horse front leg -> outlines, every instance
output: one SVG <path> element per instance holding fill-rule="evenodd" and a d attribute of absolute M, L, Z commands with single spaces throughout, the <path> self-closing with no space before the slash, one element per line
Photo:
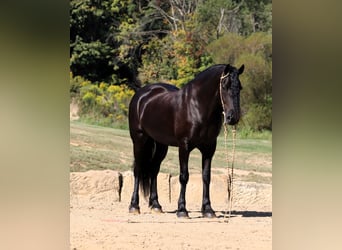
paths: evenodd
<path fill-rule="evenodd" d="M 202 171 L 203 191 L 202 206 L 201 211 L 203 216 L 207 218 L 215 218 L 216 216 L 214 211 L 211 206 L 210 196 L 210 192 L 211 170 L 211 163 L 216 147 L 216 143 L 214 144 L 201 149 L 200 147 L 200 150 L 202 154 Z"/>
<path fill-rule="evenodd" d="M 188 218 L 188 212 L 186 209 L 186 202 L 185 198 L 186 190 L 186 186 L 188 182 L 189 178 L 188 165 L 188 161 L 190 152 L 187 147 L 179 147 L 179 152 L 180 172 L 179 179 L 181 187 L 180 189 L 180 193 L 178 203 L 177 217 L 182 218 L 180 217 L 187 218 Z"/>

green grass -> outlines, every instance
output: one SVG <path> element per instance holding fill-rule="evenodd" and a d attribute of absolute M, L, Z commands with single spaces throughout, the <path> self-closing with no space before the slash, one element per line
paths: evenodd
<path fill-rule="evenodd" d="M 109 169 L 121 171 L 131 170 L 133 161 L 132 144 L 128 130 L 117 129 L 86 124 L 81 122 L 73 121 L 70 124 L 70 171 L 75 172 L 80 172 L 92 169 Z M 234 167 L 238 169 L 249 171 L 239 179 L 252 180 L 259 182 L 272 183 L 272 177 L 266 176 L 266 177 L 258 175 L 257 172 L 268 173 L 272 174 L 272 143 L 271 139 L 240 139 L 238 134 Z M 212 163 L 213 173 L 226 173 L 226 169 L 227 165 L 224 144 L 224 137 L 220 134 L 218 141 L 216 152 Z M 161 172 L 170 173 L 173 175 L 179 175 L 178 148 L 173 147 L 169 147 L 168 153 L 161 167 Z M 190 154 L 189 165 L 189 173 L 201 173 L 201 153 L 196 149 Z M 229 155 L 231 157 L 231 151 L 232 141 L 228 139 Z"/>
<path fill-rule="evenodd" d="M 70 169 L 72 172 L 77 171 L 84 171 L 92 169 L 99 169 L 128 170 L 131 168 L 132 162 L 132 148 L 130 136 L 127 130 L 123 130 L 103 127 L 76 122 L 71 122 L 70 125 Z"/>

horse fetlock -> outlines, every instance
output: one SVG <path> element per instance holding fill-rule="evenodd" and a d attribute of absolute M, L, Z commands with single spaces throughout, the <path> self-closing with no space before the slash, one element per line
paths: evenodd
<path fill-rule="evenodd" d="M 206 211 L 202 212 L 203 217 L 206 218 L 216 218 L 217 217 L 214 211 L 212 210 L 210 211 Z"/>
<path fill-rule="evenodd" d="M 181 209 L 183 210 L 178 210 L 177 213 L 177 217 L 180 218 L 189 218 L 188 211 L 185 209 Z"/>
<path fill-rule="evenodd" d="M 149 200 L 149 207 L 154 210 L 158 210 L 162 211 L 162 208 L 158 201 L 159 200 L 154 199 L 156 200 Z"/>
<path fill-rule="evenodd" d="M 130 205 L 129 209 L 129 213 L 132 214 L 140 214 L 140 208 L 141 207 L 137 206 Z"/>
<path fill-rule="evenodd" d="M 163 213 L 162 208 L 160 207 L 151 207 L 151 212 L 154 214 L 158 214 Z"/>
<path fill-rule="evenodd" d="M 206 206 L 202 206 L 201 212 L 202 212 L 203 217 L 208 218 L 216 218 L 216 215 L 214 211 L 211 207 L 212 206 L 208 205 Z"/>

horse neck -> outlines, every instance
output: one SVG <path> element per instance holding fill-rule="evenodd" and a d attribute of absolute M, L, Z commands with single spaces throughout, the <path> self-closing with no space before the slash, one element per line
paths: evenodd
<path fill-rule="evenodd" d="M 194 99 L 195 98 L 199 100 L 198 105 L 200 106 L 204 106 L 200 109 L 207 111 L 207 116 L 210 117 L 217 116 L 221 117 L 222 109 L 222 108 L 219 89 L 220 87 L 220 75 L 216 74 L 213 77 L 204 79 L 204 80 L 200 79 L 196 80 L 196 78 L 190 85 L 189 83 L 189 87 L 192 91 L 196 90 L 196 95 L 192 95 Z M 201 101 L 204 100 L 209 100 L 208 102 L 206 101 Z"/>

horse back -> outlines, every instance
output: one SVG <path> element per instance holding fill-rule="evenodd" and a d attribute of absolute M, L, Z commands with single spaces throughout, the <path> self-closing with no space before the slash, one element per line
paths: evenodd
<path fill-rule="evenodd" d="M 173 85 L 162 83 L 155 84 L 147 85 L 146 86 L 138 90 L 131 100 L 129 107 L 129 126 L 132 139 L 137 133 L 143 133 L 161 143 L 167 145 L 176 145 L 176 141 L 174 133 L 175 129 L 174 125 L 175 115 L 177 111 L 177 94 L 179 89 Z"/>

